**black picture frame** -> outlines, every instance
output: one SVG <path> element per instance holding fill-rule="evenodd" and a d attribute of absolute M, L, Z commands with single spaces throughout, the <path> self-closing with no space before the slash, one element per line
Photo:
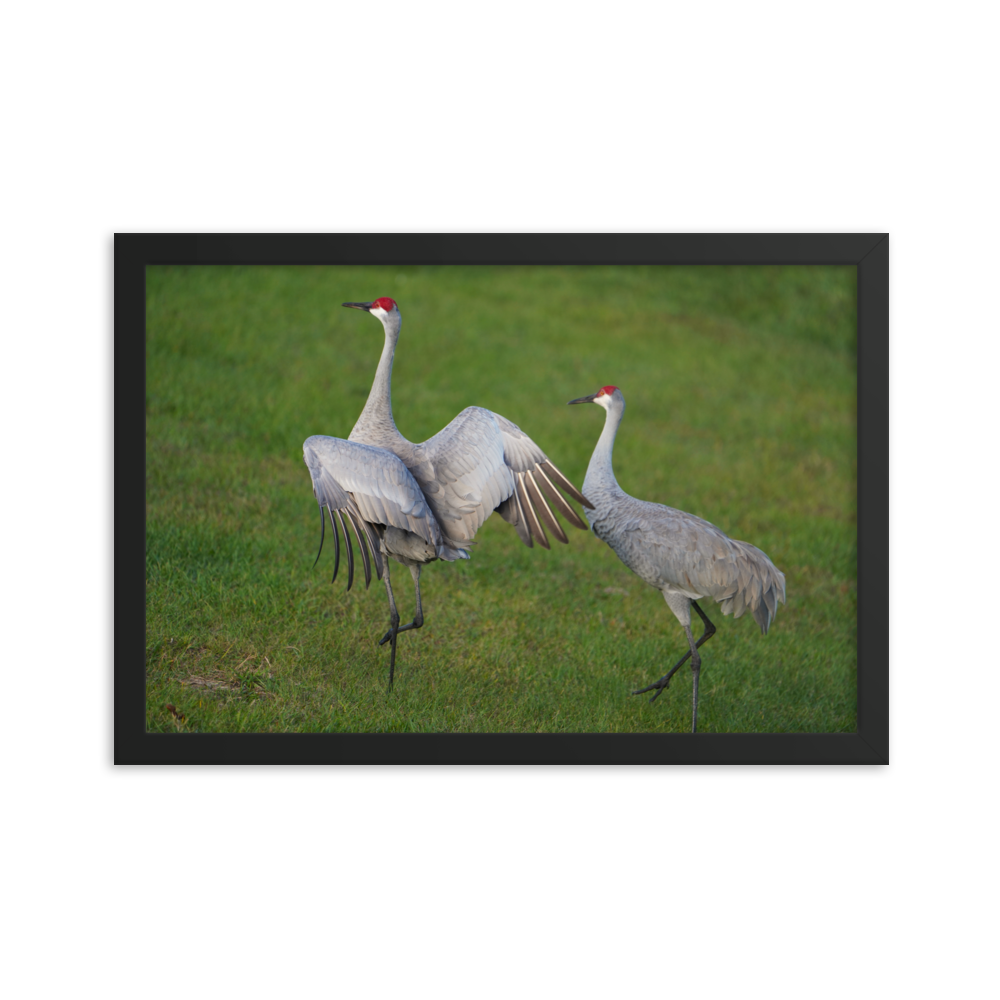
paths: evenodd
<path fill-rule="evenodd" d="M 888 376 L 889 242 L 887 234 L 207 234 L 116 234 L 114 243 L 115 451 L 123 457 L 115 485 L 116 559 L 114 706 L 114 763 L 410 763 L 414 764 L 557 763 L 888 763 Z M 145 625 L 144 556 L 145 477 L 134 456 L 145 455 L 145 269 L 148 264 L 836 264 L 857 266 L 858 592 L 857 732 L 822 734 L 504 734 L 158 734 L 146 732 L 144 650 Z"/>

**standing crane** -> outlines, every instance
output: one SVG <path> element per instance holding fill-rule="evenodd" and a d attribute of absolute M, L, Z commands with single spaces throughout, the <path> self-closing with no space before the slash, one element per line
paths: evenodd
<path fill-rule="evenodd" d="M 411 443 L 396 429 L 391 408 L 391 369 L 401 324 L 399 306 L 388 296 L 364 303 L 343 303 L 344 307 L 367 311 L 381 321 L 386 339 L 368 400 L 347 440 L 321 435 L 310 436 L 302 447 L 321 515 L 321 541 L 316 563 L 322 552 L 327 510 L 334 533 L 334 581 L 337 575 L 341 551 L 335 516 L 346 541 L 349 592 L 353 581 L 354 559 L 349 524 L 361 550 L 366 586 L 371 582 L 370 547 L 377 577 L 384 578 L 390 613 L 390 627 L 378 644 L 391 643 L 389 684 L 392 688 L 398 634 L 424 625 L 419 583 L 422 566 L 437 559 L 452 561 L 466 558 L 475 533 L 494 510 L 515 527 L 524 545 L 550 547 L 543 525 L 563 544 L 569 540 L 545 498 L 575 527 L 588 531 L 588 527 L 555 486 L 586 507 L 592 506 L 527 435 L 505 417 L 480 407 L 467 407 L 435 436 L 422 443 Z M 401 626 L 390 582 L 389 564 L 387 556 L 409 567 L 415 588 L 416 609 L 413 620 Z"/>
<path fill-rule="evenodd" d="M 698 650 L 717 630 L 696 601 L 711 597 L 720 604 L 723 614 L 739 618 L 748 608 L 765 635 L 776 612 L 777 601 L 785 602 L 785 577 L 763 552 L 746 542 L 734 540 L 709 522 L 680 510 L 630 497 L 617 485 L 612 466 L 614 440 L 625 410 L 624 396 L 616 386 L 606 386 L 593 394 L 573 400 L 568 404 L 595 403 L 606 410 L 605 426 L 590 460 L 583 487 L 594 506 L 586 514 L 595 535 L 607 543 L 625 565 L 661 593 L 685 631 L 690 648 L 664 677 L 632 694 L 641 694 L 655 690 L 651 703 L 667 688 L 673 675 L 690 657 L 693 674 L 692 734 L 697 731 L 698 696 L 701 659 Z M 692 606 L 704 624 L 704 634 L 695 642 L 691 629 Z"/>

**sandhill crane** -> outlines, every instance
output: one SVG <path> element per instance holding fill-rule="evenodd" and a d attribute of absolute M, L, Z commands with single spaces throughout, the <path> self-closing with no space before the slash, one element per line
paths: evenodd
<path fill-rule="evenodd" d="M 740 617 L 748 608 L 765 635 L 776 612 L 777 601 L 785 602 L 785 577 L 763 552 L 750 544 L 729 538 L 723 531 L 699 517 L 662 505 L 633 498 L 620 489 L 613 472 L 612 459 L 614 440 L 625 409 L 624 396 L 616 386 L 605 386 L 594 394 L 572 400 L 569 405 L 592 402 L 606 409 L 605 425 L 590 461 L 582 489 L 594 505 L 586 514 L 595 535 L 606 542 L 626 566 L 661 593 L 685 631 L 690 648 L 665 676 L 632 694 L 655 690 L 651 703 L 666 689 L 673 674 L 690 658 L 693 672 L 692 734 L 697 731 L 698 694 L 701 659 L 698 649 L 717 631 L 696 600 L 711 597 L 720 604 L 723 614 Z M 704 634 L 695 642 L 690 628 L 692 605 L 704 624 Z"/>
<path fill-rule="evenodd" d="M 348 591 L 353 581 L 354 557 L 347 524 L 351 525 L 361 551 L 367 588 L 372 578 L 366 540 L 374 558 L 377 577 L 384 577 L 390 612 L 390 628 L 378 643 L 391 642 L 389 689 L 393 681 L 398 633 L 423 626 L 419 583 L 421 566 L 434 560 L 466 559 L 475 533 L 494 510 L 515 527 L 523 543 L 531 548 L 533 540 L 549 549 L 543 522 L 561 543 L 569 540 L 542 494 L 574 526 L 587 531 L 588 526 L 556 489 L 556 485 L 584 506 L 591 505 L 526 434 L 506 418 L 481 407 L 467 407 L 439 433 L 423 443 L 411 443 L 396 429 L 391 410 L 391 368 L 402 321 L 397 304 L 389 297 L 363 303 L 343 303 L 344 307 L 368 311 L 382 322 L 386 339 L 368 400 L 347 440 L 319 435 L 310 436 L 302 447 L 321 514 L 320 556 L 325 532 L 324 507 L 329 512 L 335 543 L 334 581 L 339 567 L 340 549 L 335 514 L 347 544 Z M 401 626 L 390 582 L 389 566 L 386 555 L 409 567 L 415 586 L 416 610 L 412 621 Z"/>

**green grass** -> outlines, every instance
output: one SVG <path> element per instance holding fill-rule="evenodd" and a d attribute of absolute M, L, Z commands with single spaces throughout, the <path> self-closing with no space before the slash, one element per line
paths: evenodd
<path fill-rule="evenodd" d="M 431 564 L 421 576 L 426 626 L 400 637 L 394 692 L 387 696 L 388 650 L 375 646 L 389 619 L 382 584 L 345 593 L 345 574 L 331 587 L 332 546 L 314 570 L 320 520 L 300 446 L 311 433 L 346 437 L 365 402 L 384 339 L 378 321 L 339 304 L 390 294 L 401 304 L 403 326 L 393 374 L 394 417 L 402 433 L 417 442 L 434 434 L 468 404 L 488 406 L 522 426 L 578 486 L 603 423 L 603 410 L 564 404 L 607 383 L 622 387 L 628 407 L 616 444 L 615 469 L 621 487 L 635 496 L 688 510 L 765 550 L 786 576 L 788 599 L 764 638 L 749 614 L 736 621 L 706 606 L 719 631 L 703 650 L 699 732 L 852 731 L 856 728 L 856 269 L 843 267 L 153 267 L 147 270 L 147 727 L 151 732 L 350 731 L 684 732 L 690 728 L 690 673 L 685 667 L 655 705 L 628 693 L 663 674 L 686 649 L 684 634 L 658 593 L 637 579 L 594 535 L 569 528 L 570 544 L 528 550 L 498 516 L 485 523 L 470 562 Z M 414 608 L 409 571 L 394 563 L 394 590 L 405 622 Z"/>

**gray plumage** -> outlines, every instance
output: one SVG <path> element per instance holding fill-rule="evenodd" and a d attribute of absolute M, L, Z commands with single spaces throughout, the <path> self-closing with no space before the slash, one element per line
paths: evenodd
<path fill-rule="evenodd" d="M 475 534 L 494 510 L 515 527 L 524 544 L 550 547 L 543 524 L 562 542 L 569 541 L 544 497 L 575 526 L 586 531 L 587 525 L 558 492 L 555 484 L 587 507 L 590 503 L 552 464 L 542 450 L 510 420 L 481 407 L 467 407 L 440 432 L 421 444 L 408 441 L 396 428 L 391 409 L 391 369 L 402 319 L 394 300 L 382 298 L 369 303 L 343 303 L 348 307 L 369 311 L 383 322 L 385 343 L 368 400 L 347 440 L 319 435 L 306 439 L 303 449 L 325 533 L 324 507 L 334 528 L 335 556 L 334 580 L 339 562 L 339 541 L 335 513 L 347 542 L 348 590 L 353 579 L 353 551 L 346 527 L 349 523 L 361 549 L 367 585 L 370 581 L 369 547 L 373 555 L 377 577 L 385 579 L 392 626 L 380 642 L 391 641 L 390 682 L 392 686 L 397 633 L 423 625 L 419 586 L 420 567 L 435 559 L 466 559 Z M 387 568 L 383 555 L 409 566 L 416 590 L 416 613 L 412 622 L 400 627 Z"/>
<path fill-rule="evenodd" d="M 719 603 L 723 614 L 738 618 L 748 610 L 766 634 L 780 602 L 785 603 L 785 577 L 764 553 L 749 543 L 732 539 L 714 525 L 689 513 L 629 496 L 617 485 L 612 466 L 613 444 L 626 406 L 621 390 L 609 385 L 595 394 L 575 400 L 571 403 L 595 402 L 606 410 L 605 425 L 590 461 L 582 490 L 594 506 L 585 513 L 596 535 L 608 544 L 628 568 L 663 594 L 665 600 L 685 630 L 691 649 L 667 675 L 637 694 L 656 689 L 652 702 L 668 686 L 670 677 L 690 656 L 695 677 L 692 732 L 697 730 L 697 688 L 700 659 L 698 649 L 716 630 L 695 601 L 709 597 Z M 705 623 L 705 634 L 695 643 L 690 629 L 692 605 Z"/>

